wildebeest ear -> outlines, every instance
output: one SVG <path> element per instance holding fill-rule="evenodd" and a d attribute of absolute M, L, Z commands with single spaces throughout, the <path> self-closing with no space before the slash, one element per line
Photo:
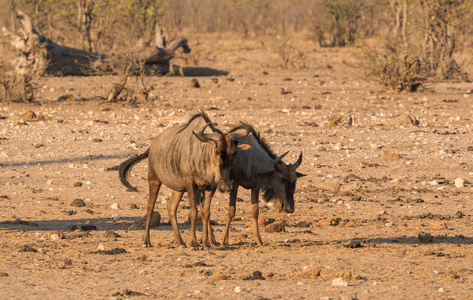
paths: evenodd
<path fill-rule="evenodd" d="M 274 170 L 272 171 L 262 173 L 258 173 L 258 176 L 267 177 L 272 177 L 274 175 L 275 171 Z"/>
<path fill-rule="evenodd" d="M 299 178 L 306 176 L 308 175 L 305 174 L 301 174 L 303 173 L 296 172 L 296 177 Z"/>

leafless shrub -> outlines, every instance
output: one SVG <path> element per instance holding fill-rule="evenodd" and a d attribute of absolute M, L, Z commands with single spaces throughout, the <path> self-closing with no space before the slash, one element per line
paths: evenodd
<path fill-rule="evenodd" d="M 292 40 L 289 38 L 282 38 L 278 36 L 276 39 L 276 46 L 280 61 L 280 65 L 283 69 L 287 69 L 289 65 L 289 64 L 293 64 L 293 60 L 295 53 L 295 51 Z"/>
<path fill-rule="evenodd" d="M 341 116 L 331 116 L 333 117 L 328 117 L 327 119 L 329 122 L 329 126 L 332 127 L 336 127 L 342 123 L 343 119 L 343 117 Z"/>
<path fill-rule="evenodd" d="M 437 1 L 431 0 L 424 1 L 418 0 L 416 5 L 407 6 L 407 0 L 399 0 L 398 6 L 402 9 L 392 10 L 396 15 L 392 32 L 398 34 L 389 36 L 384 40 L 380 40 L 382 47 L 369 47 L 365 42 L 363 45 L 366 67 L 369 73 L 378 77 L 382 84 L 398 91 L 406 91 L 415 92 L 427 81 L 443 79 L 453 79 L 468 80 L 467 74 L 463 72 L 461 67 L 455 60 L 453 56 L 455 48 L 455 28 L 473 12 L 473 4 L 466 0 Z M 410 11 L 405 11 L 409 7 Z M 401 26 L 401 30 L 397 30 Z"/>
<path fill-rule="evenodd" d="M 152 89 L 150 82 L 147 77 L 150 75 L 145 68 L 143 63 L 140 62 L 136 62 L 140 67 L 138 72 L 132 72 L 133 66 L 134 63 L 125 57 L 124 57 L 122 62 L 116 67 L 115 71 L 118 76 L 118 82 L 114 83 L 106 100 L 109 102 L 128 101 L 130 103 L 144 102 L 148 101 L 149 94 Z M 134 78 L 134 84 L 131 80 L 132 88 L 126 86 L 130 84 L 130 78 Z"/>
<path fill-rule="evenodd" d="M 379 79 L 383 85 L 397 91 L 407 91 L 414 92 L 426 82 L 428 77 L 428 72 L 425 68 L 425 64 L 424 59 L 418 49 L 397 43 L 387 42 L 380 48 L 369 47 L 365 44 L 362 48 L 364 52 L 365 66 L 369 73 Z"/>
<path fill-rule="evenodd" d="M 453 0 L 447 1 L 425 0 L 417 0 L 417 2 L 421 18 L 420 28 L 423 33 L 423 42 L 422 47 L 427 57 L 428 68 L 433 72 L 432 76 L 441 79 L 467 79 L 465 74 L 453 57 L 456 46 L 455 31 L 459 24 L 469 17 L 473 11 L 473 3 L 469 0 Z"/>

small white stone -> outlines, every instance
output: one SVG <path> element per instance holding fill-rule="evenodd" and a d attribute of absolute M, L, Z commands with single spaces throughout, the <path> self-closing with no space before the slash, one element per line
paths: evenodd
<path fill-rule="evenodd" d="M 53 180 L 48 180 L 47 183 L 47 185 L 52 185 L 53 184 Z"/>
<path fill-rule="evenodd" d="M 121 209 L 121 208 L 118 203 L 113 203 L 111 206 L 112 209 Z"/>
<path fill-rule="evenodd" d="M 282 109 L 282 112 L 287 113 L 291 112 L 290 111 L 289 109 Z"/>
<path fill-rule="evenodd" d="M 430 182 L 430 185 L 435 186 L 433 185 L 438 185 L 439 183 L 435 180 L 434 180 Z"/>
<path fill-rule="evenodd" d="M 235 293 L 240 293 L 242 291 L 242 287 L 240 286 L 236 286 L 234 289 Z"/>
<path fill-rule="evenodd" d="M 461 178 L 457 178 L 455 181 L 455 187 L 460 188 L 464 187 L 464 180 Z"/>
<path fill-rule="evenodd" d="M 98 249 L 97 247 L 98 251 L 104 251 L 105 249 L 104 245 L 103 244 L 99 244 Z"/>
<path fill-rule="evenodd" d="M 54 233 L 50 235 L 51 240 L 59 240 L 60 238 L 58 234 Z"/>
<path fill-rule="evenodd" d="M 349 284 L 348 280 L 345 279 L 340 277 L 340 278 L 333 279 L 331 283 L 334 286 L 348 286 Z"/>
<path fill-rule="evenodd" d="M 444 293 L 442 292 L 445 292 L 444 288 L 440 288 L 439 287 L 438 292 Z"/>

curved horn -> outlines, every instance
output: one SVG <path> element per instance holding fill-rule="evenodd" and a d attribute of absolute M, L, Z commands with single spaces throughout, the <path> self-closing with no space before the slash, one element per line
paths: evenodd
<path fill-rule="evenodd" d="M 229 132 L 234 140 L 237 140 L 245 137 L 249 135 L 252 131 L 252 127 L 248 124 L 240 121 L 240 123 L 241 125 L 235 127 L 229 131 Z M 236 133 L 234 132 L 240 129 L 244 129 L 245 131 L 245 133 Z"/>
<path fill-rule="evenodd" d="M 214 124 L 217 124 L 215 123 L 209 122 L 208 124 L 212 131 L 220 134 L 223 133 L 218 129 L 216 128 Z"/>
<path fill-rule="evenodd" d="M 280 170 L 280 166 L 279 166 L 281 162 L 283 157 L 287 155 L 289 151 L 286 152 L 278 157 L 274 160 L 274 167 L 276 170 Z"/>
<path fill-rule="evenodd" d="M 200 129 L 198 133 L 197 133 L 193 131 L 193 134 L 202 142 L 206 143 L 212 141 L 219 141 L 221 135 L 218 133 L 208 134 L 204 134 L 205 129 L 212 124 L 210 122 Z"/>
<path fill-rule="evenodd" d="M 243 137 L 248 136 L 250 133 L 252 129 L 252 127 L 248 124 L 241 121 L 240 122 L 242 126 L 245 130 L 245 133 Z"/>
<path fill-rule="evenodd" d="M 300 165 L 302 162 L 302 150 L 301 152 L 298 159 L 294 164 L 295 168 L 297 169 Z"/>

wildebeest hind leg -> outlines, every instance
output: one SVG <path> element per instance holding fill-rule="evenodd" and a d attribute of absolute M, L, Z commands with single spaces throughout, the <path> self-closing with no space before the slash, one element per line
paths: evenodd
<path fill-rule="evenodd" d="M 236 211 L 236 201 L 238 189 L 238 184 L 236 187 L 231 190 L 230 195 L 229 205 L 227 222 L 224 231 L 223 239 L 221 245 L 227 247 L 229 244 L 229 235 L 230 225 L 235 215 Z"/>
<path fill-rule="evenodd" d="M 196 232 L 195 228 L 197 216 L 196 192 L 197 190 L 193 182 L 187 185 L 187 189 L 189 200 L 190 211 L 191 227 L 190 229 L 191 233 L 191 237 L 190 246 L 196 249 L 200 248 L 199 247 L 196 236 Z"/>
<path fill-rule="evenodd" d="M 147 247 L 151 247 L 150 238 L 150 227 L 152 216 L 154 209 L 158 193 L 162 183 L 150 172 L 148 177 L 149 191 L 149 197 L 147 207 L 147 216 L 145 232 L 144 239 L 144 246 Z"/>
<path fill-rule="evenodd" d="M 186 247 L 186 245 L 182 239 L 180 233 L 178 226 L 177 219 L 177 214 L 176 216 L 178 206 L 182 197 L 184 192 L 174 191 L 173 190 L 171 197 L 167 203 L 167 208 L 173 231 L 176 243 L 181 246 Z"/>

